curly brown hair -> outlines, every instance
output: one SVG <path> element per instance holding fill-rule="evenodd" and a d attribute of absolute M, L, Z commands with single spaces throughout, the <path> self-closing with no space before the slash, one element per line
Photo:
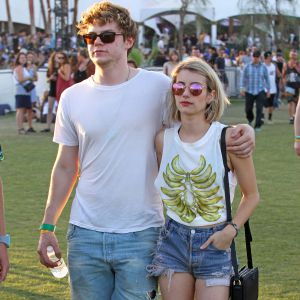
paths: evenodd
<path fill-rule="evenodd" d="M 96 3 L 90 7 L 82 14 L 80 22 L 77 25 L 79 35 L 87 34 L 87 29 L 89 25 L 94 24 L 101 26 L 108 23 L 115 22 L 121 30 L 124 35 L 124 40 L 128 37 L 136 38 L 137 28 L 136 23 L 132 19 L 128 10 L 125 8 L 107 1 L 103 1 L 105 2 Z"/>

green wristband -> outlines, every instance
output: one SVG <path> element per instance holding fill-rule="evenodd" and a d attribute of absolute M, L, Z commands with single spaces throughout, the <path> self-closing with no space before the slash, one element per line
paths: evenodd
<path fill-rule="evenodd" d="M 300 139 L 300 136 L 295 136 L 295 139 Z"/>
<path fill-rule="evenodd" d="M 49 231 L 54 232 L 56 227 L 55 225 L 43 223 L 43 224 L 40 225 L 39 229 L 41 230 L 45 230 Z"/>

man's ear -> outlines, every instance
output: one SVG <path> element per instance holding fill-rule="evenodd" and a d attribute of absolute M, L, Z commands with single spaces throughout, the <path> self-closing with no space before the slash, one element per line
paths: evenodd
<path fill-rule="evenodd" d="M 135 42 L 135 39 L 132 37 L 127 37 L 126 41 L 127 49 L 128 49 L 132 48 Z"/>

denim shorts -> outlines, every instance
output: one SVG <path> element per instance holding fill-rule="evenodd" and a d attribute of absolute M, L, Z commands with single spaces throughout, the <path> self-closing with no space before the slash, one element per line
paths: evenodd
<path fill-rule="evenodd" d="M 149 228 L 138 232 L 122 233 L 108 233 L 91 230 L 70 224 L 67 235 L 68 243 L 68 264 L 70 277 L 71 297 L 72 300 L 134 300 L 157 299 L 157 279 L 153 277 L 149 277 L 147 272 L 146 267 L 151 262 L 153 253 L 159 234 L 161 228 Z"/>
<path fill-rule="evenodd" d="M 172 273 L 190 273 L 194 278 L 206 280 L 206 286 L 217 286 L 215 285 L 229 286 L 230 280 L 230 276 L 232 273 L 231 249 L 223 250 L 218 249 L 211 244 L 205 249 L 200 249 L 201 245 L 214 233 L 223 229 L 226 225 L 225 223 L 207 228 L 185 226 L 167 217 L 165 225 L 161 230 L 160 237 L 157 244 L 157 248 L 151 265 L 147 267 L 150 276 L 157 276 L 166 275 L 171 279 Z"/>

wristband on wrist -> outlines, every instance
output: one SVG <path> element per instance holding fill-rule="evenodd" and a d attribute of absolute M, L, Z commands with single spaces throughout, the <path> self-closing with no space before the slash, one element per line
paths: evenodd
<path fill-rule="evenodd" d="M 234 238 L 237 237 L 239 230 L 237 224 L 236 224 L 232 222 L 227 223 L 230 225 L 235 229 L 236 233 L 234 237 Z"/>
<path fill-rule="evenodd" d="M 40 230 L 40 234 L 53 233 L 53 231 L 45 230 Z"/>
<path fill-rule="evenodd" d="M 43 223 L 44 224 L 41 224 L 39 228 L 42 232 L 43 229 L 43 231 L 47 231 L 54 232 L 56 227 L 55 225 Z"/>

